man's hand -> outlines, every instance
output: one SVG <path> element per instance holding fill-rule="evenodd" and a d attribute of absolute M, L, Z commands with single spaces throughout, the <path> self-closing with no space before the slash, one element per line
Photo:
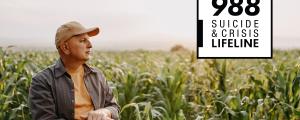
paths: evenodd
<path fill-rule="evenodd" d="M 100 109 L 93 111 L 88 112 L 86 115 L 82 115 L 81 118 L 87 120 L 113 120 L 111 117 L 111 111 L 107 110 L 109 109 L 101 108 L 103 109 Z"/>

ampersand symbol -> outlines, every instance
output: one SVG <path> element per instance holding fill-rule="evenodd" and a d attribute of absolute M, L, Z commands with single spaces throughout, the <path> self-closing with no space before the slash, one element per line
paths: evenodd
<path fill-rule="evenodd" d="M 212 32 L 212 37 L 217 37 L 217 34 L 215 29 L 213 29 Z"/>

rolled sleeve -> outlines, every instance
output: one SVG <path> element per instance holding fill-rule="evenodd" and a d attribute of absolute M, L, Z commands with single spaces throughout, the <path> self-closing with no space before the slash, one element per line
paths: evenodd
<path fill-rule="evenodd" d="M 111 111 L 112 119 L 117 120 L 119 119 L 119 106 L 117 105 L 113 105 L 115 106 L 111 106 L 105 107 L 105 108 Z"/>
<path fill-rule="evenodd" d="M 119 119 L 119 112 L 120 108 L 115 99 L 112 91 L 111 88 L 110 89 L 107 85 L 107 93 L 105 99 L 105 103 L 104 107 L 109 110 L 111 111 L 112 115 L 112 119 L 117 120 Z"/>
<path fill-rule="evenodd" d="M 111 114 L 112 119 L 117 120 L 121 119 L 119 117 L 120 107 L 117 102 L 114 96 L 112 89 L 110 88 L 104 75 L 103 72 L 98 69 L 95 68 L 94 71 L 96 71 L 96 80 L 98 84 L 99 82 L 101 86 L 97 87 L 97 89 L 103 93 L 99 96 L 95 95 L 95 96 L 99 97 L 99 98 L 101 102 L 100 106 L 95 109 L 103 109 L 103 108 L 108 110 L 112 113 Z M 93 95 L 92 93 L 91 95 Z"/>
<path fill-rule="evenodd" d="M 119 105 L 118 105 L 116 100 L 113 94 L 113 93 L 112 89 L 108 86 L 106 79 L 105 82 L 105 87 L 104 87 L 106 92 L 104 93 L 106 93 L 105 96 L 105 102 L 104 107 L 109 110 L 111 111 L 112 115 L 112 119 L 117 120 L 119 119 L 119 115 L 120 109 Z"/>

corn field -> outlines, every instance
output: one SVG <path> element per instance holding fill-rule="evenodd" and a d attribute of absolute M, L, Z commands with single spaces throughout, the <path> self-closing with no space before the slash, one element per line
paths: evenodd
<path fill-rule="evenodd" d="M 110 86 L 114 91 L 115 96 L 121 108 L 120 116 L 122 120 L 212 120 L 216 119 L 239 120 L 255 120 L 259 119 L 268 120 L 279 120 L 300 119 L 300 110 L 299 106 L 300 96 L 300 76 L 299 72 L 300 64 L 300 50 L 274 51 L 273 59 L 216 59 L 197 60 L 194 52 L 186 51 L 170 52 L 137 50 L 135 51 L 104 52 L 98 51 L 94 52 L 88 64 L 98 68 L 103 71 Z M 28 106 L 28 93 L 32 77 L 39 71 L 54 63 L 59 57 L 56 52 L 30 51 L 15 51 L 10 48 L 0 48 L 0 119 L 30 120 L 31 115 Z"/>

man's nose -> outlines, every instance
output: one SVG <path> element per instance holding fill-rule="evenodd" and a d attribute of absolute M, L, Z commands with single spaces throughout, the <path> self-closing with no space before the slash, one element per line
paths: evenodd
<path fill-rule="evenodd" d="M 90 40 L 88 40 L 87 48 L 88 46 L 88 48 L 92 48 L 92 45 Z"/>

